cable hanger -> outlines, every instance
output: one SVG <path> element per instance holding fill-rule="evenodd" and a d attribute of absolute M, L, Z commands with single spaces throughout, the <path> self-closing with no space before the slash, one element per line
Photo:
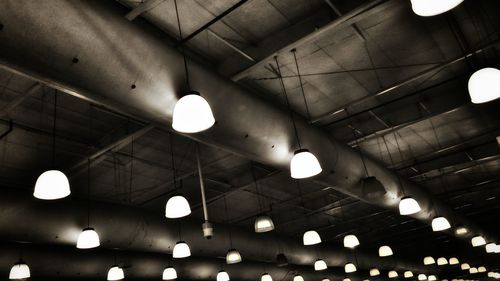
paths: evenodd
<path fill-rule="evenodd" d="M 310 120 L 311 118 L 311 117 L 307 101 L 305 94 L 305 91 L 303 85 L 298 63 L 296 55 L 296 50 L 295 48 L 290 51 L 294 54 L 293 55 L 294 59 L 298 76 L 299 81 L 302 94 L 306 110 L 307 115 L 307 119 Z M 281 74 L 280 75 L 281 77 Z"/>
<path fill-rule="evenodd" d="M 185 78 L 187 90 L 191 90 L 190 86 L 189 73 L 187 58 L 186 59 L 184 44 L 181 44 L 181 51 L 183 58 L 185 74 Z M 174 4 L 175 8 L 177 23 L 178 27 L 178 31 L 180 40 L 181 42 L 183 40 L 182 31 L 181 27 L 180 20 L 177 3 L 177 0 L 174 0 Z"/>

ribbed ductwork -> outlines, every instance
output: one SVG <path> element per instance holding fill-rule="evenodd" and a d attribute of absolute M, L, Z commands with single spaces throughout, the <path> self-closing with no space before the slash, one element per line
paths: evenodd
<path fill-rule="evenodd" d="M 142 252 L 171 253 L 173 247 L 179 239 L 179 227 L 181 227 L 181 239 L 189 243 L 193 255 L 203 257 L 225 257 L 226 251 L 230 248 L 229 231 L 231 232 L 233 246 L 239 250 L 245 261 L 254 261 L 274 263 L 278 253 L 285 253 L 289 263 L 299 265 L 312 267 L 315 260 L 321 257 L 331 267 L 343 267 L 346 262 L 356 262 L 353 252 L 340 247 L 322 246 L 303 246 L 300 241 L 268 233 L 258 234 L 242 229 L 215 224 L 215 236 L 210 240 L 206 240 L 201 233 L 200 222 L 187 219 L 176 221 L 166 219 L 161 213 L 153 213 L 135 207 L 106 203 L 92 202 L 91 225 L 99 233 L 103 247 L 124 249 Z M 14 241 L 27 241 L 43 244 L 57 244 L 75 246 L 79 232 L 87 225 L 87 203 L 68 199 L 50 202 L 36 200 L 29 196 L 2 192 L 0 198 L 0 226 L 1 232 L 0 239 Z M 392 257 L 380 258 L 374 253 L 369 254 L 357 251 L 358 267 L 366 269 L 375 266 L 381 269 L 407 269 L 426 272 L 422 265 L 402 261 Z"/>
<path fill-rule="evenodd" d="M 2 65 L 72 94 L 82 97 L 137 117 L 160 126 L 169 127 L 174 105 L 180 94 L 184 79 L 181 54 L 167 44 L 162 32 L 142 20 L 130 22 L 122 16 L 128 11 L 112 1 L 72 1 L 54 0 L 49 2 L 22 0 L 2 1 L 0 16 L 4 27 L 0 34 L 0 60 Z M 213 71 L 191 62 L 190 69 L 192 89 L 200 92 L 211 104 L 217 123 L 214 127 L 203 133 L 188 136 L 202 142 L 286 171 L 296 146 L 291 122 L 286 112 L 281 110 L 225 78 L 219 76 Z M 363 187 L 360 183 L 365 174 L 360 156 L 357 152 L 343 144 L 332 139 L 320 130 L 298 118 L 297 125 L 302 144 L 318 156 L 324 171 L 316 180 L 347 194 L 374 205 L 396 211 L 403 193 L 397 175 L 374 161 L 368 159 L 366 164 L 371 175 L 375 177 L 385 186 L 381 193 Z M 436 215 L 444 216 L 454 225 L 463 224 L 471 230 L 465 237 L 475 234 L 485 234 L 482 230 L 451 209 L 420 187 L 403 179 L 405 194 L 418 200 L 423 210 L 413 217 L 429 224 Z M 79 59 L 79 63 L 71 63 L 74 57 Z M 132 84 L 136 85 L 136 89 L 131 89 Z"/>

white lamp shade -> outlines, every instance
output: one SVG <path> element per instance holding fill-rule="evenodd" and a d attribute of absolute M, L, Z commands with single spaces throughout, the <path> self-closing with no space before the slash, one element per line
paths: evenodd
<path fill-rule="evenodd" d="M 320 259 L 319 259 L 315 261 L 314 265 L 314 269 L 317 271 L 319 271 L 327 269 L 327 265 L 325 261 Z"/>
<path fill-rule="evenodd" d="M 438 278 L 434 275 L 429 275 L 428 278 L 429 281 L 436 281 L 437 279 Z"/>
<path fill-rule="evenodd" d="M 270 274 L 266 273 L 261 276 L 261 281 L 273 281 L 272 276 Z"/>
<path fill-rule="evenodd" d="M 107 280 L 111 281 L 116 280 L 120 280 L 124 279 L 124 273 L 123 269 L 117 266 L 114 266 L 110 268 L 107 275 Z"/>
<path fill-rule="evenodd" d="M 482 273 L 487 271 L 485 267 L 483 266 L 481 266 L 477 268 L 478 272 Z"/>
<path fill-rule="evenodd" d="M 435 261 L 433 257 L 429 256 L 428 256 L 424 258 L 423 263 L 425 265 L 430 265 L 435 263 Z"/>
<path fill-rule="evenodd" d="M 409 215 L 417 213 L 421 211 L 421 208 L 419 204 L 416 200 L 411 197 L 407 196 L 409 197 L 403 197 L 400 202 L 399 205 L 399 211 L 401 215 Z"/>
<path fill-rule="evenodd" d="M 446 258 L 442 257 L 441 257 L 437 259 L 437 265 L 439 265 L 439 266 L 448 264 L 448 260 Z"/>
<path fill-rule="evenodd" d="M 208 129 L 214 125 L 215 121 L 211 108 L 208 102 L 196 92 L 195 92 L 184 96 L 177 101 L 174 108 L 173 115 L 172 128 L 176 131 L 183 133 L 197 133 Z"/>
<path fill-rule="evenodd" d="M 488 102 L 496 99 L 500 97 L 500 89 L 498 86 L 498 82 L 500 78 L 500 70 L 495 68 L 484 68 L 475 72 L 470 78 L 468 84 L 468 88 L 472 103 L 476 103 L 475 104 Z"/>
<path fill-rule="evenodd" d="M 69 183 L 68 179 L 64 173 L 60 171 L 56 170 L 48 170 L 41 174 L 38 178 L 36 182 L 33 195 L 38 199 L 47 200 L 51 200 L 60 199 L 69 196 L 71 192 Z"/>
<path fill-rule="evenodd" d="M 176 268 L 170 267 L 165 268 L 162 275 L 162 280 L 173 280 L 177 278 L 177 273 L 175 269 Z"/>
<path fill-rule="evenodd" d="M 274 230 L 274 225 L 273 221 L 269 216 L 263 215 L 264 216 L 260 216 L 255 219 L 255 225 L 254 223 L 255 232 L 259 233 L 268 232 Z"/>
<path fill-rule="evenodd" d="M 346 278 L 343 279 L 343 281 L 351 281 L 351 279 L 346 277 Z"/>
<path fill-rule="evenodd" d="M 458 227 L 457 227 L 455 231 L 456 234 L 459 235 L 463 235 L 467 233 L 468 233 L 468 232 L 467 228 L 466 228 L 462 226 Z"/>
<path fill-rule="evenodd" d="M 437 217 L 432 220 L 432 227 L 433 231 L 442 231 L 450 228 L 451 226 L 449 222 L 446 218 L 441 216 L 442 217 Z"/>
<path fill-rule="evenodd" d="M 179 218 L 187 216 L 191 213 L 191 209 L 189 204 L 186 198 L 181 195 L 174 195 L 168 200 L 166 204 L 165 215 L 168 218 L 172 219 Z"/>
<path fill-rule="evenodd" d="M 494 272 L 488 272 L 487 276 L 490 277 L 492 277 L 493 279 L 494 275 Z"/>
<path fill-rule="evenodd" d="M 380 247 L 379 246 L 379 250 L 378 252 L 380 257 L 392 256 L 393 255 L 393 251 L 392 250 L 389 246 L 385 245 Z"/>
<path fill-rule="evenodd" d="M 380 271 L 376 268 L 371 268 L 369 272 L 369 275 L 373 277 L 373 276 L 377 276 L 380 275 Z"/>
<path fill-rule="evenodd" d="M 328 278 L 323 278 L 322 281 L 330 281 L 330 279 Z"/>
<path fill-rule="evenodd" d="M 12 267 L 9 274 L 9 279 L 23 279 L 30 278 L 30 270 L 27 264 L 22 261 L 21 261 L 12 266 Z"/>
<path fill-rule="evenodd" d="M 97 232 L 92 228 L 84 228 L 80 234 L 79 234 L 76 247 L 80 249 L 86 249 L 95 248 L 99 246 L 100 246 L 100 240 Z"/>
<path fill-rule="evenodd" d="M 356 267 L 353 263 L 346 263 L 344 267 L 345 271 L 345 273 L 349 273 L 356 272 L 357 268 Z"/>
<path fill-rule="evenodd" d="M 481 236 L 476 236 L 471 239 L 472 246 L 475 247 L 481 246 L 486 244 L 486 243 L 485 239 Z"/>
<path fill-rule="evenodd" d="M 410 278 L 414 276 L 412 272 L 413 271 L 405 271 L 404 274 L 405 279 L 406 278 Z"/>
<path fill-rule="evenodd" d="M 494 253 L 497 245 L 494 243 L 488 243 L 487 245 L 486 243 L 485 249 L 487 253 Z"/>
<path fill-rule="evenodd" d="M 241 262 L 242 260 L 241 254 L 235 249 L 231 249 L 227 252 L 226 257 L 226 263 L 229 264 L 233 264 Z"/>
<path fill-rule="evenodd" d="M 478 273 L 478 269 L 476 267 L 472 267 L 469 269 L 469 273 L 474 274 Z"/>
<path fill-rule="evenodd" d="M 398 277 L 398 273 L 396 271 L 392 270 L 388 272 L 388 277 L 390 278 L 394 278 Z"/>
<path fill-rule="evenodd" d="M 229 281 L 230 279 L 228 273 L 224 271 L 219 271 L 216 278 L 217 281 Z"/>
<path fill-rule="evenodd" d="M 424 16 L 425 17 L 438 15 L 448 11 L 454 8 L 465 0 L 411 0 L 412 9 L 414 13 L 420 16 Z"/>
<path fill-rule="evenodd" d="M 173 252 L 173 258 L 185 258 L 190 256 L 191 254 L 190 249 L 187 243 L 183 241 L 178 241 L 174 247 Z"/>
<path fill-rule="evenodd" d="M 470 269 L 470 265 L 467 263 L 462 263 L 461 266 L 462 271 L 463 270 L 467 270 Z"/>
<path fill-rule="evenodd" d="M 291 177 L 297 179 L 308 178 L 316 175 L 321 173 L 322 169 L 320 164 L 318 160 L 315 155 L 310 152 L 306 149 L 302 149 L 295 151 L 295 152 L 290 164 Z"/>
<path fill-rule="evenodd" d="M 451 257 L 449 260 L 449 264 L 451 265 L 455 265 L 460 263 L 459 262 L 458 258 L 454 257 Z"/>
<path fill-rule="evenodd" d="M 343 240 L 344 247 L 349 248 L 354 248 L 360 244 L 358 239 L 355 235 L 351 234 L 347 235 L 346 235 Z"/>
<path fill-rule="evenodd" d="M 427 279 L 427 276 L 424 274 L 419 274 L 418 276 L 418 280 L 422 281 Z"/>
<path fill-rule="evenodd" d="M 500 244 L 496 244 L 498 245 L 495 245 L 495 253 L 500 253 Z"/>
<path fill-rule="evenodd" d="M 304 281 L 304 278 L 300 275 L 295 275 L 293 279 L 293 281 Z"/>
<path fill-rule="evenodd" d="M 306 245 L 313 245 L 321 243 L 321 238 L 317 232 L 313 230 L 308 230 L 310 231 L 306 231 L 303 236 L 303 244 Z"/>

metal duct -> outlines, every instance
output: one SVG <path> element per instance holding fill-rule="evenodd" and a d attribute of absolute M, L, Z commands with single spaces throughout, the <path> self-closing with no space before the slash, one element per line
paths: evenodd
<path fill-rule="evenodd" d="M 282 268 L 264 263 L 246 261 L 238 264 L 230 265 L 225 265 L 223 259 L 213 258 L 191 257 L 187 259 L 173 259 L 170 255 L 157 253 L 141 253 L 118 250 L 109 250 L 100 248 L 91 250 L 79 250 L 73 247 L 61 246 L 53 246 L 30 244 L 20 244 L 4 243 L 0 245 L 2 249 L 0 253 L 0 271 L 3 277 L 7 274 L 14 263 L 18 261 L 20 251 L 22 251 L 22 257 L 29 267 L 34 280 L 46 278 L 81 280 L 81 278 L 106 280 L 106 274 L 110 267 L 116 264 L 124 268 L 125 274 L 125 280 L 133 279 L 144 280 L 161 280 L 163 269 L 170 265 L 176 269 L 178 276 L 178 280 L 208 280 L 215 281 L 217 272 L 223 268 L 230 276 L 232 280 L 253 281 L 258 280 L 264 272 L 268 272 L 275 280 L 292 281 L 295 271 L 299 272 L 307 280 L 320 280 L 325 276 L 339 280 L 345 275 L 341 269 L 315 272 L 312 266 L 291 266 Z M 362 280 L 361 273 L 349 274 L 349 277 L 355 280 Z"/>
<path fill-rule="evenodd" d="M 0 19 L 5 27 L 0 32 L 0 62 L 3 66 L 70 93 L 161 126 L 170 127 L 172 111 L 182 87 L 184 78 L 181 54 L 167 44 L 164 33 L 142 20 L 131 22 L 123 17 L 128 11 L 114 1 L 74 1 L 54 0 L 49 2 L 22 0 L 4 0 L 0 12 Z M 211 105 L 218 124 L 206 132 L 188 136 L 197 140 L 265 164 L 286 170 L 296 146 L 291 122 L 286 112 L 259 98 L 238 85 L 191 61 L 190 65 L 191 83 L 193 90 L 199 91 Z M 297 116 L 297 126 L 302 144 L 318 156 L 325 172 L 316 177 L 317 181 L 371 204 L 396 211 L 403 194 L 397 175 L 369 158 L 366 164 L 371 175 L 376 177 L 384 185 L 385 194 L 368 199 L 360 182 L 365 176 L 360 156 L 356 151 L 331 138 L 320 130 L 311 126 Z M 446 216 L 452 225 L 466 225 L 470 231 L 464 238 L 476 234 L 486 235 L 483 231 L 420 187 L 403 179 L 405 193 L 418 200 L 423 210 L 413 217 L 429 224 L 435 215 Z M 71 62 L 77 56 L 79 63 Z"/>
<path fill-rule="evenodd" d="M 231 231 L 233 246 L 241 252 L 244 261 L 254 261 L 274 263 L 279 253 L 285 253 L 289 263 L 311 267 L 316 259 L 321 258 L 331 267 L 343 267 L 346 262 L 356 262 L 353 252 L 344 248 L 321 245 L 317 247 L 311 246 L 304 246 L 298 240 L 267 233 L 258 234 L 239 228 L 218 224 L 214 226 L 216 234 L 210 241 L 203 238 L 200 221 L 187 219 L 179 220 L 168 220 L 160 213 L 153 213 L 137 207 L 97 202 L 92 202 L 91 225 L 99 234 L 102 246 L 106 248 L 114 248 L 145 252 L 170 253 L 176 242 L 182 239 L 188 243 L 194 256 L 207 257 L 224 257 L 230 246 L 229 231 Z M 34 243 L 67 245 L 75 247 L 78 235 L 87 224 L 87 202 L 68 199 L 48 202 L 34 199 L 30 196 L 6 192 L 1 192 L 0 199 L 1 210 L 0 215 L 0 239 L 10 241 L 29 241 Z M 408 263 L 392 257 L 380 258 L 375 253 L 371 254 L 356 251 L 358 267 L 366 269 L 375 266 L 381 269 L 406 269 L 424 272 L 428 270 L 420 262 Z M 179 237 L 179 227 L 181 227 L 181 237 Z"/>

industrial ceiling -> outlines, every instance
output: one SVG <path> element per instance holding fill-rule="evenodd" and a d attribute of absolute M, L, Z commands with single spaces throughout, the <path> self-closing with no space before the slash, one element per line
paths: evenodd
<path fill-rule="evenodd" d="M 480 68 L 500 66 L 500 2 L 493 0 L 467 0 L 448 12 L 428 18 L 414 14 L 410 0 L 209 0 L 126 0 L 52 1 L 7 0 L 0 2 L 0 140 L 1 148 L 0 177 L 0 276 L 8 278 L 10 268 L 21 258 L 31 268 L 31 279 L 104 280 L 110 267 L 116 264 L 124 270 L 126 280 L 160 280 L 164 268 L 173 265 L 180 280 L 215 280 L 218 272 L 225 269 L 233 280 L 256 280 L 268 272 L 274 280 L 293 280 L 296 273 L 308 280 L 384 280 L 392 269 L 404 280 L 417 279 L 419 273 L 442 280 L 493 280 L 489 273 L 500 271 L 500 254 L 487 253 L 484 246 L 472 247 L 471 238 L 478 235 L 500 246 L 499 226 L 500 116 L 498 99 L 482 104 L 471 103 L 468 88 L 469 77 Z M 199 133 L 180 133 L 172 129 L 173 109 L 185 89 L 184 52 L 187 57 L 190 86 L 208 101 L 216 121 L 212 128 Z M 33 197 L 33 189 L 40 173 L 56 167 L 69 178 L 71 196 L 47 202 Z M 290 177 L 289 164 L 299 146 L 316 154 L 323 171 L 314 177 L 297 180 Z M 179 192 L 189 201 L 192 213 L 183 219 L 165 218 L 165 202 Z M 100 234 L 99 248 L 82 250 L 75 247 L 80 231 L 90 225 Z M 397 204 L 408 195 L 418 200 L 422 210 L 416 214 L 401 216 Z M 273 219 L 275 230 L 267 233 L 254 233 L 254 220 L 265 213 Z M 172 259 L 173 246 L 180 240 L 188 242 L 192 256 L 184 259 Z M 460 264 L 443 266 L 422 264 L 424 257 L 457 257 Z M 306 230 L 316 230 L 323 240 L 320 245 L 306 246 L 301 241 Z M 446 217 L 452 226 L 446 231 L 433 231 L 431 224 L 435 217 Z M 226 252 L 233 247 L 241 253 L 242 263 L 226 264 Z M 355 234 L 361 244 L 354 249 L 344 248 L 342 239 L 349 234 Z M 207 220 L 215 225 L 212 239 L 204 238 L 201 224 Z M 380 258 L 378 249 L 388 244 L 395 254 Z M 325 261 L 329 269 L 317 272 L 313 265 L 318 258 Z M 488 271 L 475 273 L 460 268 L 463 262 Z M 345 273 L 344 264 L 355 263 L 357 272 Z M 369 276 L 372 268 L 380 269 L 380 276 Z M 404 271 L 412 271 L 413 277 L 404 278 Z M 205 201 L 200 190 L 200 177 L 203 183 Z M 456 233 L 462 226 L 468 233 Z"/>

